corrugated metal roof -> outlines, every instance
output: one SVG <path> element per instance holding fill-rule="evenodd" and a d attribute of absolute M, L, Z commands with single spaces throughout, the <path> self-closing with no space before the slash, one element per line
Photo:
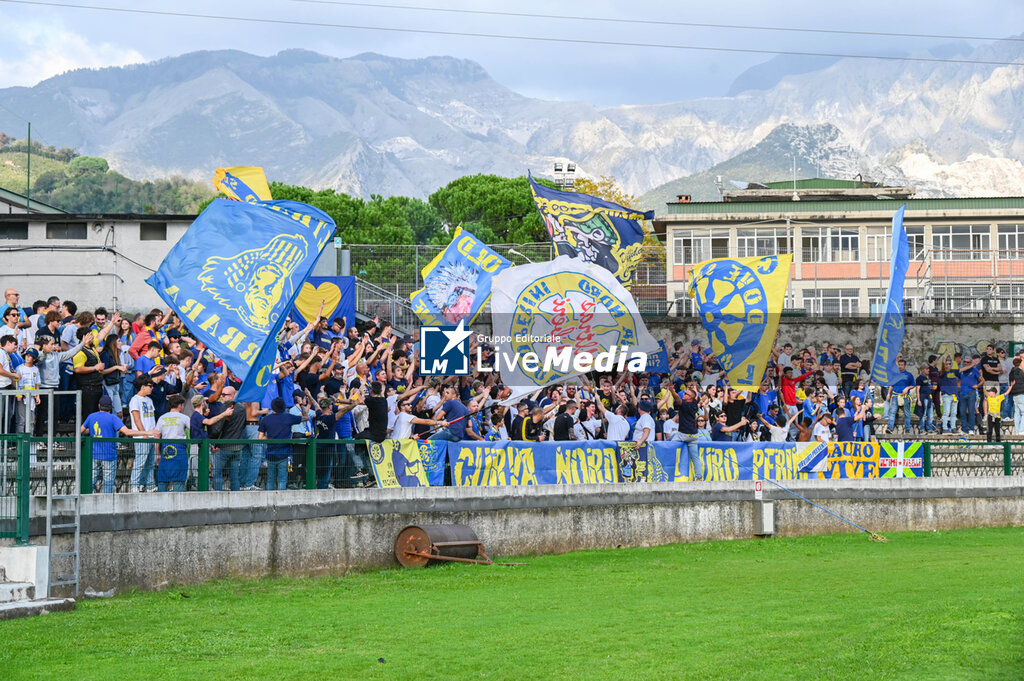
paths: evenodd
<path fill-rule="evenodd" d="M 808 178 L 795 181 L 795 189 L 843 189 L 874 188 L 878 186 L 876 183 L 868 183 L 852 180 L 843 180 L 823 178 Z M 767 187 L 774 189 L 790 189 L 794 188 L 794 183 L 791 179 L 782 181 L 768 182 L 762 183 Z"/>

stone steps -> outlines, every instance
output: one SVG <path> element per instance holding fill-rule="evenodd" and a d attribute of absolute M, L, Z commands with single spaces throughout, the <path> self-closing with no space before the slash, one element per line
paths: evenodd
<path fill-rule="evenodd" d="M 59 599 L 28 600 L 0 603 L 0 620 L 6 620 L 45 614 L 53 612 L 73 610 L 76 606 L 76 601 L 72 598 Z"/>
<path fill-rule="evenodd" d="M 32 601 L 35 597 L 35 585 L 29 582 L 2 582 L 0 585 L 0 604 L 9 603 L 19 601 Z"/>

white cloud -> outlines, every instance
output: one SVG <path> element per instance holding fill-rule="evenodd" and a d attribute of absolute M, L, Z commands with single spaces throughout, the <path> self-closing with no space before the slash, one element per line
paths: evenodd
<path fill-rule="evenodd" d="M 8 26 L 13 39 L 5 42 L 0 58 L 0 87 L 19 86 L 32 86 L 45 79 L 73 69 L 113 66 L 144 62 L 146 58 L 136 50 L 120 47 L 111 43 L 90 41 L 81 35 L 66 29 L 36 22 L 25 22 L 15 26 Z"/>

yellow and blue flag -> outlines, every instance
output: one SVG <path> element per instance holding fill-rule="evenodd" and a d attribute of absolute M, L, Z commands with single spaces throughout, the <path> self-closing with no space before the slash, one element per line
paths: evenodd
<path fill-rule="evenodd" d="M 709 336 L 710 344 L 733 388 L 758 391 L 773 346 L 790 277 L 792 254 L 778 256 L 714 259 L 695 265 L 688 293 L 694 299 L 703 327 Z"/>
<path fill-rule="evenodd" d="M 410 299 L 414 310 L 425 326 L 440 326 L 456 324 L 464 319 L 467 324 L 471 324 L 490 297 L 492 277 L 513 264 L 460 226 L 458 226 L 450 244 L 421 270 L 425 286 L 411 294 Z"/>
<path fill-rule="evenodd" d="M 633 275 L 641 260 L 644 235 L 641 220 L 653 219 L 655 211 L 643 212 L 585 194 L 555 190 L 536 183 L 531 176 L 529 180 L 533 196 L 546 228 L 556 247 L 556 254 L 579 258 L 608 269 L 625 288 L 631 288 Z"/>
<path fill-rule="evenodd" d="M 235 167 L 217 169 L 212 181 L 215 187 L 224 193 L 228 198 L 247 202 L 272 200 L 272 196 L 262 167 L 239 166 Z"/>
<path fill-rule="evenodd" d="M 192 334 L 225 362 L 229 369 L 242 380 L 238 401 L 260 401 L 269 382 L 276 353 L 276 339 L 305 280 L 313 268 L 321 252 L 334 235 L 335 223 L 327 214 L 311 206 L 293 201 L 240 201 L 216 198 L 197 218 L 147 281 L 186 324 Z"/>
<path fill-rule="evenodd" d="M 890 386 L 897 382 L 901 376 L 897 363 L 905 332 L 904 325 L 904 295 L 905 279 L 909 266 L 909 246 L 907 234 L 903 224 L 905 204 L 895 214 L 892 221 L 892 255 L 889 285 L 876 339 L 876 346 L 872 364 L 872 380 L 883 386 Z"/>

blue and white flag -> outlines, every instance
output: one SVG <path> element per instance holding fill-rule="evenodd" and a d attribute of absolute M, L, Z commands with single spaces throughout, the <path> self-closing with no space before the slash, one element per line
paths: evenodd
<path fill-rule="evenodd" d="M 334 235 L 335 223 L 326 213 L 303 203 L 291 201 L 237 201 L 217 198 L 201 213 L 147 281 L 188 327 L 193 336 L 215 353 L 242 382 L 238 401 L 260 401 L 269 382 L 276 353 L 276 339 L 303 284 L 324 248 Z"/>
<path fill-rule="evenodd" d="M 491 284 L 494 276 L 513 264 L 460 226 L 454 232 L 452 242 L 421 270 L 425 286 L 411 294 L 410 299 L 414 310 L 425 326 L 438 326 L 453 325 L 463 320 L 468 324 L 472 323 L 491 296 Z"/>
<path fill-rule="evenodd" d="M 902 376 L 897 366 L 897 358 L 901 349 L 905 331 L 904 326 L 904 288 L 906 275 L 909 267 L 909 246 L 907 234 L 903 224 L 904 214 L 906 206 L 904 205 L 895 214 L 892 221 L 892 249 L 891 276 L 886 297 L 885 306 L 880 320 L 872 366 L 872 380 L 883 386 L 891 386 Z"/>

